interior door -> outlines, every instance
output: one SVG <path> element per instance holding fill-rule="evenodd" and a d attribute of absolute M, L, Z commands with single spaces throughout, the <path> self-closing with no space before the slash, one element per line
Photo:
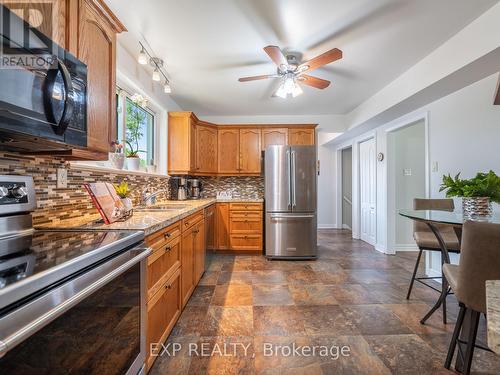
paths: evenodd
<path fill-rule="evenodd" d="M 361 239 L 364 241 L 374 245 L 376 241 L 376 157 L 375 140 L 373 138 L 363 142 L 359 146 L 360 170 L 360 223 Z"/>
<path fill-rule="evenodd" d="M 313 146 L 291 146 L 291 172 L 292 194 L 292 210 L 295 212 L 312 212 L 316 211 L 316 202 L 317 198 L 316 189 L 316 148 Z"/>

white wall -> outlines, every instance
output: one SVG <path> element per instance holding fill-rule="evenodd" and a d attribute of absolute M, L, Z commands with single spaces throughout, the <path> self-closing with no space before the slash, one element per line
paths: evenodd
<path fill-rule="evenodd" d="M 427 118 L 428 122 L 429 151 L 428 172 L 430 166 L 437 162 L 438 167 L 437 171 L 429 172 L 430 198 L 444 197 L 444 193 L 439 193 L 439 188 L 443 174 L 462 172 L 463 177 L 469 178 L 479 171 L 487 171 L 491 169 L 500 175 L 500 106 L 492 106 L 492 97 L 495 90 L 498 76 L 495 74 L 421 108 L 365 134 L 345 141 L 339 145 L 332 146 L 336 152 L 348 145 L 354 145 L 353 152 L 353 165 L 357 164 L 356 145 L 359 140 L 375 134 L 377 146 L 377 151 L 386 154 L 385 160 L 377 164 L 377 241 L 376 248 L 383 252 L 393 253 L 389 232 L 390 227 L 394 228 L 394 222 L 388 214 L 387 197 L 387 159 L 391 157 L 387 144 L 387 133 L 396 126 L 411 123 L 421 118 Z M 355 169 L 353 173 L 353 193 L 355 199 L 357 178 Z M 353 235 L 357 235 L 355 229 L 357 218 L 353 217 Z M 332 203 L 337 209 L 339 200 L 334 198 Z M 499 206 L 495 204 L 494 209 L 500 210 Z M 460 203 L 457 199 L 456 205 L 460 208 Z"/>

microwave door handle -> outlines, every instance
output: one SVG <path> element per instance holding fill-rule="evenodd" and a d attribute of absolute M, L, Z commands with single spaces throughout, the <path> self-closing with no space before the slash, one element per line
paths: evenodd
<path fill-rule="evenodd" d="M 51 97 L 55 81 L 57 77 L 57 72 L 61 72 L 62 77 L 65 90 L 65 98 L 63 112 L 60 120 L 56 126 L 53 126 L 54 132 L 58 135 L 62 135 L 66 130 L 72 117 L 73 111 L 73 87 L 70 74 L 63 62 L 55 56 L 55 64 L 51 68 L 47 74 L 47 80 L 44 86 L 45 104 L 46 111 L 49 116 L 53 124 L 57 120 L 55 120 L 50 98 Z"/>
<path fill-rule="evenodd" d="M 62 75 L 64 87 L 65 87 L 65 99 L 63 113 L 61 119 L 58 124 L 57 128 L 55 130 L 56 134 L 61 135 L 65 132 L 71 120 L 73 115 L 74 101 L 73 99 L 74 95 L 74 91 L 71 76 L 66 66 L 61 60 L 57 59 L 58 61 L 58 68 Z"/>

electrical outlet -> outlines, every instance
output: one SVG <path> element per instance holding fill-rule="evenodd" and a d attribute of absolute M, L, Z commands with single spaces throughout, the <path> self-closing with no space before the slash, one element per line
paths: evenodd
<path fill-rule="evenodd" d="M 57 171 L 57 188 L 67 188 L 68 184 L 67 175 L 67 169 L 63 168 L 58 168 Z"/>
<path fill-rule="evenodd" d="M 404 176 L 410 176 L 412 175 L 412 171 L 411 168 L 405 168 L 403 171 Z"/>

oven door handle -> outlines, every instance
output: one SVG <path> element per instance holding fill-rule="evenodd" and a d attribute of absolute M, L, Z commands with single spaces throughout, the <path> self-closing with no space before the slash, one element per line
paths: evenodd
<path fill-rule="evenodd" d="M 4 337 L 0 337 L 0 358 L 10 350 L 41 329 L 112 280 L 144 259 L 151 254 L 151 249 L 143 247 L 135 247 L 105 262 L 97 267 L 70 280 L 64 284 L 23 305 L 0 319 L 0 333 Z"/>

